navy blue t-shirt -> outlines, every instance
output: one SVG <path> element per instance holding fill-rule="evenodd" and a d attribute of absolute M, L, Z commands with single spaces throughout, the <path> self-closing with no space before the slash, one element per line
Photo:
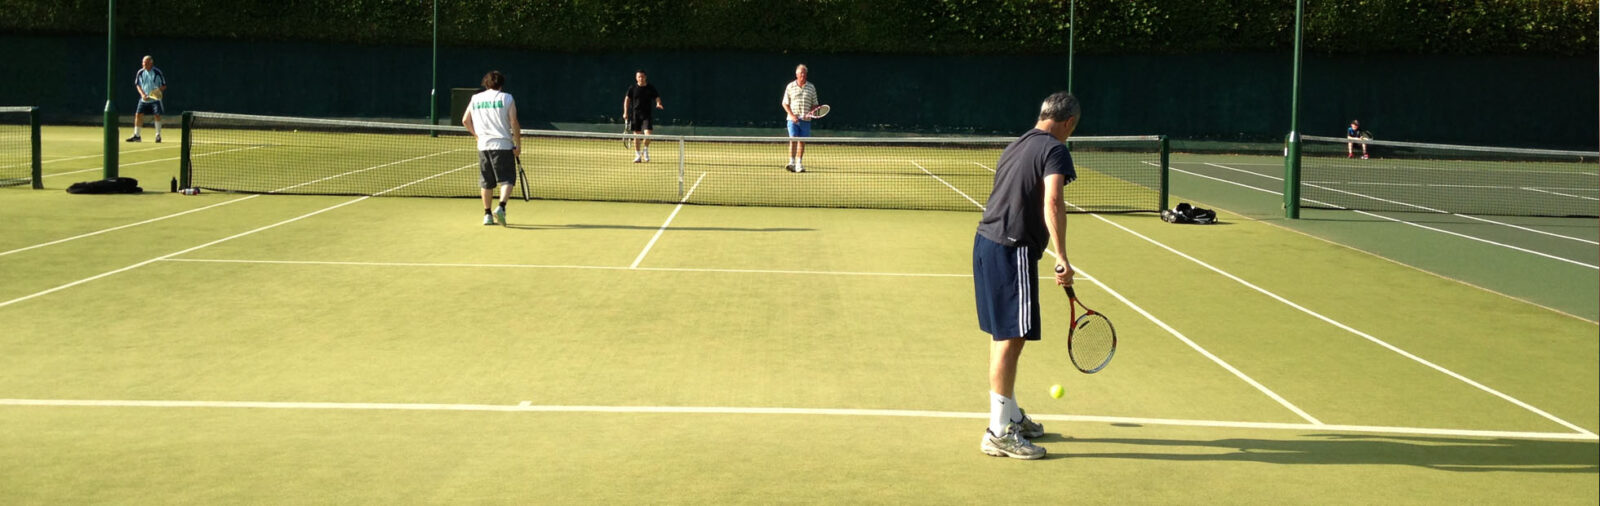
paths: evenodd
<path fill-rule="evenodd" d="M 976 232 L 989 240 L 1007 246 L 1045 247 L 1050 239 L 1044 216 L 1044 177 L 1053 174 L 1065 175 L 1065 184 L 1076 180 L 1076 174 L 1071 156 L 1066 146 L 1043 130 L 1032 129 L 1006 147 L 998 162 L 992 191 Z"/>

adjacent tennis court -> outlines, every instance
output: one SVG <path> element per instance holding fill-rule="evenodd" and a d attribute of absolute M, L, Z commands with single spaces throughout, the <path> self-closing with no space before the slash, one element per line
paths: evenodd
<path fill-rule="evenodd" d="M 1221 209 L 1219 226 L 1171 226 L 1149 213 L 1075 214 L 1067 232 L 1081 299 L 1117 322 L 1117 359 L 1096 375 L 1079 374 L 1064 354 L 1068 299 L 1056 290 L 1045 292 L 1045 339 L 1023 354 L 1017 401 L 1046 426 L 1050 459 L 1035 463 L 985 457 L 977 448 L 984 420 L 987 341 L 973 317 L 970 244 L 978 213 L 965 211 L 716 206 L 687 204 L 542 200 L 511 204 L 508 227 L 482 227 L 475 200 L 219 193 L 84 197 L 58 191 L 71 181 L 94 178 L 96 129 L 47 128 L 46 191 L 0 189 L 0 219 L 16 225 L 0 240 L 0 424 L 0 459 L 13 463 L 0 478 L 7 502 L 504 502 L 536 497 L 551 501 L 966 503 L 985 501 L 1195 502 L 1594 503 L 1600 417 L 1595 316 L 1538 305 L 1448 275 L 1454 264 L 1398 257 L 1339 234 L 1413 244 L 1444 240 L 1459 262 L 1543 279 L 1556 298 L 1595 297 L 1595 269 L 1349 211 L 1311 210 L 1305 226 L 1270 219 L 1270 168 L 1248 176 L 1226 162 L 1270 163 L 1271 158 L 1181 155 L 1173 161 L 1172 197 Z M 122 171 L 157 191 L 178 174 L 177 145 L 126 145 Z M 901 167 L 893 185 L 963 201 L 965 186 Z M 685 166 L 689 186 L 751 190 L 721 179 L 742 173 Z M 365 158 L 370 174 L 440 149 Z M 1594 220 L 1545 223 L 1592 241 Z M 271 150 L 210 146 L 191 155 L 222 158 Z M 827 178 L 831 167 L 821 159 L 803 175 L 772 167 L 773 176 Z M 391 188 L 438 175 L 418 169 Z M 1566 256 L 1523 238 L 1519 248 Z M 1067 388 L 1059 401 L 1046 392 L 1056 382 Z M 632 155 L 611 144 L 620 165 Z"/>

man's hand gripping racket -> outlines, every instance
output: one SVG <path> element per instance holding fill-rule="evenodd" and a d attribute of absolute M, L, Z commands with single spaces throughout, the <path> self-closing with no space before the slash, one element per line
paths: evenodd
<path fill-rule="evenodd" d="M 1068 338 L 1069 356 L 1075 367 L 1084 373 L 1092 374 L 1101 370 L 1108 365 L 1116 350 L 1117 340 L 1114 328 L 1108 318 L 1083 305 L 1078 299 L 1071 284 L 1063 286 L 1070 300 L 1072 320 Z M 1058 264 L 1055 269 L 1058 274 L 1066 271 Z M 1083 310 L 1082 314 L 1077 313 L 1079 308 Z"/>

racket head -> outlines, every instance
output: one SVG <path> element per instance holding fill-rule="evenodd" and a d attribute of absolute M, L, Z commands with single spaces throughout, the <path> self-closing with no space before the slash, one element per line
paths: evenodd
<path fill-rule="evenodd" d="M 1097 373 L 1108 365 L 1115 353 L 1117 345 L 1117 340 L 1114 328 L 1107 317 L 1091 311 L 1074 319 L 1068 338 L 1069 357 L 1075 367 L 1085 374 Z"/>
<path fill-rule="evenodd" d="M 531 201 L 531 194 L 527 177 L 523 164 L 519 156 L 515 157 L 518 178 L 520 182 L 521 191 L 525 202 Z"/>
<path fill-rule="evenodd" d="M 824 104 L 816 107 L 810 112 L 808 116 L 813 119 L 818 118 L 825 117 L 831 110 L 831 106 Z"/>

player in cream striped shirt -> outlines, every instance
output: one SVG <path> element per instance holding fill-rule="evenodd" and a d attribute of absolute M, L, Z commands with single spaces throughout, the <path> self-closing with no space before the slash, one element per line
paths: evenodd
<path fill-rule="evenodd" d="M 795 68 L 796 79 L 786 86 L 782 100 L 782 105 L 787 115 L 787 127 L 790 138 L 811 137 L 811 120 L 809 116 L 810 110 L 820 103 L 814 84 L 808 82 L 808 66 L 801 64 Z M 802 163 L 805 146 L 804 142 L 794 141 L 789 143 L 790 159 L 786 169 L 792 172 L 805 172 Z"/>

